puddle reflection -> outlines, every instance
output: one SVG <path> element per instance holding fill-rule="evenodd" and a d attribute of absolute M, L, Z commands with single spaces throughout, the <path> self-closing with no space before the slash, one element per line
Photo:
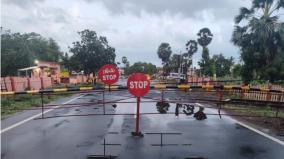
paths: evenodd
<path fill-rule="evenodd" d="M 193 115 L 194 118 L 196 118 L 196 120 L 203 120 L 208 118 L 204 112 L 204 107 L 199 107 L 199 110 L 195 112 L 195 105 L 191 103 L 182 104 L 180 103 L 176 103 L 175 109 L 173 107 L 171 110 L 173 111 L 173 109 L 175 110 L 175 115 L 175 116 L 179 116 L 180 113 L 187 115 L 185 116 L 189 116 Z M 170 105 L 168 102 L 156 102 L 156 110 L 161 114 L 167 114 L 170 109 Z"/>

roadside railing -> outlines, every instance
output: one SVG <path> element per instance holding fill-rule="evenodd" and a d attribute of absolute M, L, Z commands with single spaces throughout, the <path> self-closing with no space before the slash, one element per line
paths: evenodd
<path fill-rule="evenodd" d="M 205 105 L 201 107 L 208 108 L 218 109 L 218 113 L 211 113 L 206 115 L 216 115 L 221 117 L 222 115 L 241 116 L 237 114 L 229 114 L 220 111 L 227 109 L 221 106 L 227 104 L 242 104 L 248 107 L 253 105 L 260 106 L 268 106 L 275 111 L 275 116 L 272 118 L 278 118 L 278 112 L 284 110 L 284 90 L 265 89 L 255 88 L 251 88 L 247 86 L 239 87 L 240 86 L 220 85 L 206 85 L 198 86 L 184 85 L 170 86 L 159 84 L 151 86 L 151 90 L 155 90 L 160 92 L 161 97 L 153 97 L 149 95 L 142 97 L 149 100 L 145 101 L 141 101 L 141 103 L 154 102 L 178 104 L 186 108 L 186 104 L 198 102 L 211 103 L 210 107 Z M 129 94 L 122 99 L 116 100 L 107 100 L 105 97 L 105 92 L 111 92 L 127 91 L 127 87 L 118 85 L 105 86 L 100 85 L 100 86 L 79 87 L 73 88 L 68 88 L 46 89 L 26 91 L 16 92 L 1 92 L 2 97 L 10 96 L 11 97 L 18 95 L 31 94 L 40 95 L 42 101 L 40 107 L 30 108 L 24 110 L 37 109 L 41 109 L 42 114 L 41 118 L 51 118 L 55 117 L 72 116 L 106 115 L 135 115 L 132 113 L 112 113 L 106 112 L 105 107 L 106 104 L 129 103 L 136 103 L 136 101 L 123 101 L 127 99 L 134 98 L 133 96 Z M 44 104 L 43 97 L 59 94 L 63 94 L 65 93 L 72 93 L 70 94 L 79 93 L 83 94 L 94 93 L 99 93 L 101 100 L 93 101 L 94 102 L 59 104 Z M 49 117 L 45 117 L 44 113 L 46 109 L 60 109 L 82 107 L 88 107 L 101 104 L 103 108 L 103 113 L 88 114 L 60 115 Z M 182 95 L 190 98 L 181 98 L 171 99 L 165 96 L 167 92 L 184 92 Z M 150 112 L 148 113 L 141 113 L 141 115 L 146 115 L 163 114 L 165 113 L 157 112 Z M 168 112 L 164 114 L 176 114 L 178 112 Z M 185 109 L 185 111 L 177 114 L 188 114 Z M 119 95 L 123 97 L 122 93 L 118 93 Z M 256 115 L 255 116 L 251 115 L 253 117 L 261 117 Z M 214 103 L 217 105 L 212 105 Z"/>

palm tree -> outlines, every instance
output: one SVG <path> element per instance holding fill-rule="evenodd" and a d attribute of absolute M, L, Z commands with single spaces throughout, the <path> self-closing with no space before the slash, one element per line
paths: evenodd
<path fill-rule="evenodd" d="M 244 71 L 243 77 L 246 79 L 251 79 L 255 78 L 268 79 L 272 80 L 276 77 L 271 76 L 271 71 L 274 72 L 275 68 L 271 68 L 276 57 L 283 57 L 283 49 L 284 41 L 283 36 L 281 39 L 281 31 L 284 27 L 284 23 L 279 23 L 279 10 L 284 8 L 284 0 L 253 0 L 251 8 L 244 7 L 240 8 L 240 14 L 235 17 L 235 28 L 232 37 L 232 41 L 235 45 L 240 47 L 241 51 L 241 58 L 244 63 Z"/>
<path fill-rule="evenodd" d="M 199 62 L 198 62 L 200 66 L 201 72 L 204 75 L 213 75 L 214 73 L 212 69 L 211 71 L 212 65 L 212 63 L 210 59 L 209 52 L 208 48 L 207 47 L 211 42 L 213 38 L 213 34 L 211 32 L 209 28 L 202 28 L 197 34 L 199 38 L 197 39 L 199 44 L 200 45 L 201 45 L 203 50 L 202 51 L 202 60 Z"/>
<path fill-rule="evenodd" d="M 199 38 L 198 39 L 198 43 L 204 48 L 208 47 L 206 46 L 209 45 L 211 43 L 213 36 L 213 35 L 210 30 L 209 28 L 202 28 L 197 34 Z"/>
<path fill-rule="evenodd" d="M 169 43 L 161 43 L 159 47 L 157 52 L 158 56 L 162 61 L 163 69 L 163 75 L 165 78 L 165 72 L 167 66 L 168 68 L 169 64 L 170 58 L 172 51 Z"/>

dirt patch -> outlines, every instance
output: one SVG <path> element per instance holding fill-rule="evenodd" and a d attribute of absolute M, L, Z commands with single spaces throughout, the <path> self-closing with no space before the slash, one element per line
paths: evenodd
<path fill-rule="evenodd" d="M 278 112 L 278 118 L 276 118 L 276 110 L 274 110 L 269 107 L 257 107 L 251 106 L 231 105 L 225 105 L 223 111 L 224 111 L 229 114 L 230 114 L 235 118 L 241 121 L 242 121 L 253 124 L 254 125 L 258 128 L 263 130 L 267 132 L 265 133 L 270 133 L 275 134 L 275 135 L 284 137 L 284 114 L 283 110 Z"/>

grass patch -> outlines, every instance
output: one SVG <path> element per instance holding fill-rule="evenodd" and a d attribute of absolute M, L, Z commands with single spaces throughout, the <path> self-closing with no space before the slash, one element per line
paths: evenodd
<path fill-rule="evenodd" d="M 52 86 L 53 89 L 58 88 L 73 88 L 88 87 L 100 87 L 104 85 L 100 82 L 98 82 L 94 85 L 91 83 L 87 83 L 73 84 L 59 84 Z"/>
<path fill-rule="evenodd" d="M 244 106 L 238 105 L 231 105 L 227 104 L 223 106 L 224 109 L 228 109 L 230 112 L 237 113 L 245 115 L 259 116 L 270 117 L 275 117 L 276 113 L 276 109 L 272 109 L 272 108 L 268 106 L 260 107 L 252 106 L 248 105 Z M 284 118 L 284 111 L 280 109 L 279 108 L 278 117 Z"/>
<path fill-rule="evenodd" d="M 1 99 L 1 119 L 2 119 L 17 112 L 21 111 L 24 109 L 28 109 L 33 107 L 37 107 L 41 106 L 41 98 L 39 94 L 33 94 L 35 95 L 29 94 L 25 94 L 21 95 L 7 96 L 2 96 Z M 46 104 L 58 99 L 69 96 L 71 94 L 54 94 L 50 95 L 44 95 L 43 98 L 43 103 Z"/>

